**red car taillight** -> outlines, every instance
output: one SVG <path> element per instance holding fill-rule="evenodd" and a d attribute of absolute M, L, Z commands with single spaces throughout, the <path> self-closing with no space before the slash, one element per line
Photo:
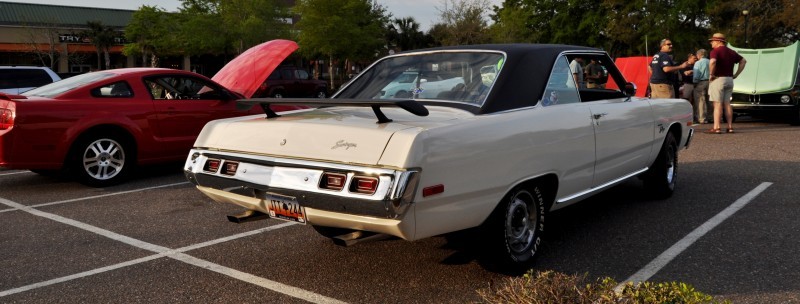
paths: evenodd
<path fill-rule="evenodd" d="M 319 188 L 325 189 L 339 191 L 343 189 L 346 182 L 347 177 L 345 174 L 335 173 L 329 173 L 327 172 L 322 174 L 320 181 Z"/>
<path fill-rule="evenodd" d="M 14 113 L 12 110 L 8 109 L 0 109 L 0 130 L 6 130 L 10 128 L 14 125 Z"/>
<path fill-rule="evenodd" d="M 379 182 L 378 178 L 367 176 L 354 176 L 349 188 L 350 192 L 360 193 L 365 194 L 373 194 L 376 192 Z"/>
<path fill-rule="evenodd" d="M 205 164 L 204 167 L 204 171 L 215 173 L 217 172 L 220 166 L 221 162 L 221 160 L 217 159 L 208 159 Z"/>

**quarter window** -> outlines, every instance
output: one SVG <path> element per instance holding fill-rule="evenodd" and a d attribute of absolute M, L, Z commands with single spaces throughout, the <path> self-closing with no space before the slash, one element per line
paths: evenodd
<path fill-rule="evenodd" d="M 91 95 L 95 97 L 132 97 L 133 95 L 132 91 L 129 85 L 124 81 L 120 81 L 93 89 L 92 88 Z"/>
<path fill-rule="evenodd" d="M 579 95 L 574 82 L 567 57 L 562 56 L 557 59 L 555 64 L 548 79 L 548 83 L 543 94 L 539 100 L 539 104 L 545 106 L 550 106 L 562 104 L 576 103 L 580 102 Z"/>

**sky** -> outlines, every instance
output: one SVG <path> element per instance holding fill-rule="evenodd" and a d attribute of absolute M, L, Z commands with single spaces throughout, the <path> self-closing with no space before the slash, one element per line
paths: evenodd
<path fill-rule="evenodd" d="M 438 20 L 439 11 L 443 6 L 444 0 L 378 0 L 379 4 L 384 5 L 393 16 L 402 18 L 407 17 L 413 17 L 420 23 L 422 31 L 427 31 L 433 23 Z M 10 0 L 9 2 L 48 4 L 71 6 L 75 6 L 137 10 L 141 5 L 158 6 L 168 11 L 176 11 L 181 4 L 180 0 L 136 0 L 132 1 L 128 0 L 123 1 L 119 0 Z M 487 0 L 490 5 L 501 6 L 502 0 Z"/>

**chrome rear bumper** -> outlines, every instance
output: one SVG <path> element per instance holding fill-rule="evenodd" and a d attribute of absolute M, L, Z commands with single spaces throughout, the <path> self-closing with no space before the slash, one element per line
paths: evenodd
<path fill-rule="evenodd" d="M 192 149 L 184 167 L 184 173 L 188 180 L 197 186 L 199 190 L 216 201 L 235 204 L 248 209 L 268 213 L 264 199 L 268 193 L 294 197 L 301 206 L 305 207 L 309 224 L 325 226 L 365 230 L 391 234 L 407 238 L 407 232 L 401 232 L 400 226 L 414 198 L 419 176 L 419 170 L 398 170 L 336 164 L 269 157 L 237 153 Z M 379 179 L 377 190 L 372 194 L 353 193 L 348 190 L 353 175 L 367 175 Z M 347 183 L 343 189 L 338 191 L 320 188 L 320 182 L 323 172 L 334 172 L 348 176 Z M 209 159 L 220 160 L 219 167 L 224 168 L 227 163 L 236 163 L 237 167 L 234 172 L 225 173 L 222 169 L 212 172 L 204 169 Z"/>

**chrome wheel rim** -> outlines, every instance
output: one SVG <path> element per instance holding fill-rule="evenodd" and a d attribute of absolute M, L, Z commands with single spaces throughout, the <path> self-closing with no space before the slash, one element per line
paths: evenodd
<path fill-rule="evenodd" d="M 317 98 L 324 98 L 326 97 L 326 93 L 322 91 L 321 91 L 317 93 Z"/>
<path fill-rule="evenodd" d="M 510 250 L 516 253 L 521 253 L 528 250 L 531 246 L 534 240 L 537 217 L 531 213 L 531 209 L 529 204 L 533 202 L 532 197 L 526 192 L 519 192 L 513 199 L 507 211 L 505 227 L 507 243 Z M 524 198 L 521 196 L 527 196 Z"/>
<path fill-rule="evenodd" d="M 278 93 L 274 94 L 273 98 L 282 98 L 282 94 L 281 93 Z"/>
<path fill-rule="evenodd" d="M 82 157 L 82 161 L 85 172 L 94 179 L 99 180 L 108 180 L 118 175 L 121 171 L 125 164 L 125 155 L 124 151 L 119 143 L 111 139 L 98 139 L 87 146 Z"/>
<path fill-rule="evenodd" d="M 676 161 L 675 160 L 675 154 L 674 150 L 670 148 L 669 150 L 668 148 L 667 154 L 668 160 L 666 174 L 667 172 L 667 181 L 669 185 L 673 184 L 675 176 Z"/>

